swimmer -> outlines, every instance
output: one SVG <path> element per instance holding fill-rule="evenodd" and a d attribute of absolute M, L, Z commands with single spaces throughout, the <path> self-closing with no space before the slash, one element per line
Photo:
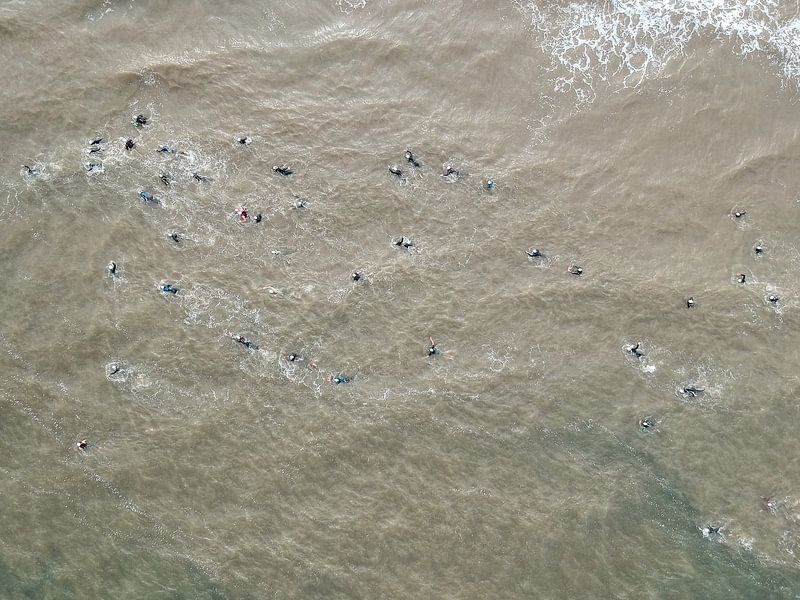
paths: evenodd
<path fill-rule="evenodd" d="M 704 388 L 691 384 L 681 387 L 680 391 L 684 396 L 691 397 L 696 397 L 700 395 L 704 392 Z"/>
<path fill-rule="evenodd" d="M 638 358 L 644 357 L 644 352 L 640 348 L 642 342 L 637 342 L 636 344 L 626 347 L 626 351 L 631 354 Z"/>
<path fill-rule="evenodd" d="M 429 340 L 430 344 L 427 349 L 427 356 L 430 357 L 439 354 L 439 351 L 435 342 L 432 337 L 429 337 Z"/>
<path fill-rule="evenodd" d="M 247 210 L 245 207 L 241 207 L 238 211 L 239 216 L 242 223 L 246 223 L 248 219 L 248 215 Z"/>
<path fill-rule="evenodd" d="M 80 450 L 82 451 L 86 451 L 88 447 L 88 440 L 86 439 L 82 439 L 76 443 L 76 447 Z"/>
<path fill-rule="evenodd" d="M 357 282 L 361 280 L 363 278 L 363 274 L 361 272 L 355 271 L 351 274 L 351 278 L 353 282 Z"/>
<path fill-rule="evenodd" d="M 163 144 L 159 146 L 159 147 L 156 151 L 160 153 L 165 153 L 176 154 L 178 153 L 177 149 L 176 149 L 165 144 Z"/>
<path fill-rule="evenodd" d="M 401 237 L 393 239 L 392 243 L 398 247 L 409 248 L 414 246 L 414 242 L 402 235 Z"/>
<path fill-rule="evenodd" d="M 142 126 L 147 125 L 148 121 L 147 117 L 141 114 L 135 116 L 133 123 L 135 127 L 139 127 Z"/>
<path fill-rule="evenodd" d="M 527 256 L 531 258 L 534 258 L 543 257 L 543 256 L 539 249 L 538 249 L 534 247 L 530 247 L 526 252 Z"/>
<path fill-rule="evenodd" d="M 284 176 L 288 176 L 294 173 L 289 166 L 284 164 L 280 166 L 273 166 L 273 171 Z"/>
<path fill-rule="evenodd" d="M 389 172 L 399 177 L 402 177 L 402 171 L 399 167 L 395 165 L 392 165 L 388 167 Z"/>
<path fill-rule="evenodd" d="M 444 163 L 442 169 L 443 169 L 442 176 L 445 177 L 455 176 L 457 178 L 460 174 L 458 170 L 453 167 L 450 163 Z"/>
<path fill-rule="evenodd" d="M 237 142 L 241 145 L 249 145 L 252 141 L 250 137 L 248 136 L 239 136 L 241 137 L 237 138 Z"/>
<path fill-rule="evenodd" d="M 695 300 L 692 298 L 694 297 L 689 297 L 686 301 L 686 306 L 691 309 L 692 308 L 695 306 Z"/>
<path fill-rule="evenodd" d="M 302 362 L 303 358 L 297 354 L 295 353 L 290 353 L 284 356 L 284 357 L 286 361 L 291 362 Z"/>
<path fill-rule="evenodd" d="M 209 180 L 210 179 L 206 176 L 201 175 L 196 172 L 192 174 L 193 179 L 200 182 L 204 182 Z"/>
<path fill-rule="evenodd" d="M 766 497 L 762 496 L 761 498 L 762 504 L 762 510 L 773 512 L 777 509 L 777 502 L 774 498 L 770 497 Z"/>
<path fill-rule="evenodd" d="M 648 416 L 640 419 L 639 424 L 642 430 L 651 430 L 656 427 L 656 422 L 652 417 Z"/>
<path fill-rule="evenodd" d="M 779 300 L 779 296 L 778 296 L 774 294 L 770 294 L 767 298 L 768 301 L 773 304 L 777 304 Z"/>
<path fill-rule="evenodd" d="M 165 186 L 169 186 L 171 182 L 171 181 L 170 177 L 165 173 L 164 172 L 160 173 L 159 178 Z"/>
<path fill-rule="evenodd" d="M 345 375 L 341 373 L 339 373 L 332 377 L 332 383 L 339 385 L 340 384 L 345 384 L 351 382 L 353 378 Z"/>
<path fill-rule="evenodd" d="M 307 207 L 307 204 L 305 199 L 300 198 L 295 201 L 293 205 L 293 208 L 298 209 L 303 209 Z"/>
<path fill-rule="evenodd" d="M 124 146 L 125 150 L 130 150 L 134 148 L 135 144 L 134 140 L 129 138 L 130 139 L 127 139 Z"/>
<path fill-rule="evenodd" d="M 88 152 L 91 153 L 96 153 L 102 151 L 102 148 L 99 146 L 94 146 L 90 147 Z"/>
<path fill-rule="evenodd" d="M 122 368 L 120 364 L 114 363 L 112 363 L 108 365 L 107 370 L 107 376 L 111 376 L 115 375 L 120 372 Z"/>
<path fill-rule="evenodd" d="M 140 191 L 139 196 L 146 202 L 153 204 L 158 204 L 159 200 L 154 196 L 150 193 L 145 191 Z"/>
<path fill-rule="evenodd" d="M 715 527 L 710 525 L 707 525 L 701 529 L 704 538 L 708 538 L 712 535 L 719 535 L 722 528 L 722 526 Z"/>
<path fill-rule="evenodd" d="M 116 276 L 118 267 L 116 262 L 112 260 L 108 263 L 107 268 L 108 273 L 113 276 Z"/>
<path fill-rule="evenodd" d="M 95 138 L 89 142 L 89 146 L 95 146 L 100 144 L 103 142 L 103 138 Z"/>
<path fill-rule="evenodd" d="M 243 336 L 239 335 L 232 335 L 232 339 L 236 342 L 240 344 L 249 349 L 258 350 L 258 345 Z"/>
<path fill-rule="evenodd" d="M 420 163 L 418 162 L 410 149 L 405 150 L 405 157 L 406 161 L 416 168 L 420 168 Z"/>
<path fill-rule="evenodd" d="M 576 265 L 571 265 L 567 270 L 567 272 L 573 275 L 579 276 L 583 274 L 583 270 L 580 266 Z"/>
<path fill-rule="evenodd" d="M 89 173 L 96 171 L 103 171 L 102 164 L 91 162 L 90 162 L 85 165 L 86 172 Z"/>
<path fill-rule="evenodd" d="M 484 186 L 487 191 L 491 191 L 495 189 L 496 187 L 496 182 L 492 179 L 487 179 L 484 184 Z"/>
<path fill-rule="evenodd" d="M 745 210 L 738 211 L 738 210 L 734 212 L 733 215 L 737 220 L 747 214 Z"/>
<path fill-rule="evenodd" d="M 159 284 L 159 289 L 162 293 L 167 294 L 171 294 L 175 295 L 180 290 L 169 283 Z"/>
<path fill-rule="evenodd" d="M 762 245 L 760 244 L 756 244 L 754 247 L 754 251 L 756 255 L 759 255 L 763 254 L 764 249 Z"/>
<path fill-rule="evenodd" d="M 741 284 L 745 283 L 746 281 L 746 275 L 742 273 L 741 273 L 737 275 L 737 282 Z"/>
<path fill-rule="evenodd" d="M 39 175 L 39 171 L 38 170 L 27 165 L 23 165 L 23 169 L 27 175 L 31 176 L 35 176 Z"/>
<path fill-rule="evenodd" d="M 180 238 L 178 233 L 176 232 L 171 232 L 167 235 L 172 241 L 176 243 L 180 243 Z"/>
<path fill-rule="evenodd" d="M 254 217 L 254 222 L 256 223 L 260 223 L 262 220 L 262 215 L 261 213 L 257 213 Z"/>

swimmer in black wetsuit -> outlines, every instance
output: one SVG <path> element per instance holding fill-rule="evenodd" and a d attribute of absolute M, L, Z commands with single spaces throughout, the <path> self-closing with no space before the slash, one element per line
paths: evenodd
<path fill-rule="evenodd" d="M 439 354 L 439 351 L 437 345 L 431 336 L 429 339 L 430 344 L 427 349 L 427 356 L 429 357 L 434 356 Z"/>
<path fill-rule="evenodd" d="M 410 149 L 406 149 L 405 155 L 406 161 L 416 168 L 420 168 L 420 164 L 416 159 Z"/>
<path fill-rule="evenodd" d="M 458 170 L 454 168 L 450 163 L 444 163 L 443 168 L 442 177 L 448 177 L 453 176 L 457 178 L 460 174 Z"/>
<path fill-rule="evenodd" d="M 345 375 L 341 373 L 339 373 L 332 377 L 332 383 L 337 384 L 345 384 L 351 382 L 353 378 Z"/>
<path fill-rule="evenodd" d="M 754 247 L 754 251 L 756 255 L 760 255 L 763 253 L 764 249 L 762 245 L 760 244 L 756 244 Z"/>
<path fill-rule="evenodd" d="M 399 167 L 395 165 L 391 165 L 388 169 L 390 173 L 391 173 L 399 177 L 402 177 L 402 171 Z"/>
<path fill-rule="evenodd" d="M 239 136 L 241 137 L 237 138 L 237 142 L 241 145 L 249 145 L 252 141 L 250 137 L 248 136 Z"/>
<path fill-rule="evenodd" d="M 527 256 L 530 258 L 536 258 L 541 257 L 543 256 L 539 249 L 538 249 L 534 247 L 530 247 L 526 252 Z"/>
<path fill-rule="evenodd" d="M 704 388 L 691 384 L 684 386 L 679 390 L 684 396 L 689 397 L 696 397 L 700 395 L 704 392 Z"/>
<path fill-rule="evenodd" d="M 640 348 L 642 342 L 637 342 L 635 345 L 631 345 L 626 348 L 627 352 L 638 358 L 644 357 L 644 352 Z"/>
<path fill-rule="evenodd" d="M 137 115 L 136 115 L 133 122 L 135 127 L 139 127 L 142 126 L 147 125 L 148 121 L 147 117 L 141 114 Z"/>
<path fill-rule="evenodd" d="M 39 175 L 39 171 L 37 169 L 33 168 L 28 165 L 23 165 L 23 168 L 26 174 L 30 176 L 35 176 Z"/>
<path fill-rule="evenodd" d="M 571 265 L 567 270 L 567 272 L 573 275 L 579 276 L 583 274 L 583 270 L 580 266 L 576 265 Z"/>
<path fill-rule="evenodd" d="M 232 335 L 232 339 L 236 342 L 240 344 L 249 349 L 258 350 L 258 345 L 243 336 L 239 335 Z"/>
<path fill-rule="evenodd" d="M 206 176 L 201 175 L 196 172 L 192 174 L 193 179 L 200 182 L 204 182 L 209 180 L 210 179 Z"/>
<path fill-rule="evenodd" d="M 167 235 L 172 241 L 176 243 L 180 243 L 180 238 L 178 233 L 176 232 L 171 232 Z"/>
<path fill-rule="evenodd" d="M 113 276 L 116 276 L 117 274 L 118 267 L 115 261 L 114 262 L 113 260 L 108 263 L 107 268 L 108 273 Z"/>
<path fill-rule="evenodd" d="M 354 271 L 351 275 L 351 277 L 352 281 L 356 282 L 360 281 L 363 277 L 363 273 L 356 271 Z"/>
<path fill-rule="evenodd" d="M 741 284 L 745 283 L 746 281 L 746 275 L 742 273 L 741 273 L 737 275 L 737 282 Z"/>
<path fill-rule="evenodd" d="M 275 166 L 273 167 L 273 171 L 284 176 L 288 176 L 294 173 L 293 172 L 292 169 L 287 165 L 285 164 L 280 166 Z"/>
<path fill-rule="evenodd" d="M 686 304 L 687 308 L 693 308 L 695 305 L 695 300 L 692 298 L 694 297 L 690 297 L 686 300 Z"/>
<path fill-rule="evenodd" d="M 774 294 L 770 294 L 767 298 L 768 301 L 773 304 L 777 304 L 777 303 L 779 300 L 779 296 L 778 296 Z"/>
<path fill-rule="evenodd" d="M 130 139 L 127 139 L 124 146 L 125 150 L 130 150 L 134 148 L 135 144 L 134 140 L 129 138 Z"/>
<path fill-rule="evenodd" d="M 166 173 L 162 172 L 161 174 L 160 172 L 159 178 L 165 186 L 169 186 L 170 185 L 172 180 L 171 179 Z"/>
<path fill-rule="evenodd" d="M 86 439 L 82 439 L 76 443 L 76 447 L 80 450 L 85 452 L 88 448 L 88 440 Z"/>
<path fill-rule="evenodd" d="M 738 210 L 734 212 L 733 215 L 737 220 L 747 214 L 745 210 L 738 211 Z"/>
<path fill-rule="evenodd" d="M 414 246 L 414 242 L 402 235 L 401 237 L 393 239 L 392 243 L 398 247 L 409 248 Z"/>
<path fill-rule="evenodd" d="M 166 294 L 170 294 L 176 295 L 179 290 L 171 284 L 167 283 L 159 285 L 159 289 L 162 293 Z"/>

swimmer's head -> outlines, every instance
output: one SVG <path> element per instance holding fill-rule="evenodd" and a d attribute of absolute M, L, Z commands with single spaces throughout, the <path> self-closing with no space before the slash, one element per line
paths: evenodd
<path fill-rule="evenodd" d="M 759 255 L 763 253 L 764 249 L 762 245 L 760 244 L 758 244 L 754 246 L 754 252 Z"/>
<path fill-rule="evenodd" d="M 583 270 L 580 266 L 576 265 L 571 265 L 568 269 L 569 273 L 577 276 L 582 275 L 583 271 Z"/>
<path fill-rule="evenodd" d="M 737 275 L 737 282 L 740 283 L 745 283 L 746 281 L 746 275 L 743 273 L 741 273 Z"/>
<path fill-rule="evenodd" d="M 135 144 L 134 140 L 129 138 L 130 139 L 127 139 L 124 146 L 126 150 L 130 150 L 134 148 Z"/>
<path fill-rule="evenodd" d="M 527 255 L 532 258 L 539 257 L 543 256 L 542 255 L 539 249 L 538 249 L 534 247 L 530 247 L 526 252 Z"/>
<path fill-rule="evenodd" d="M 774 294 L 770 294 L 767 298 L 767 300 L 771 303 L 776 304 L 779 300 L 779 296 L 778 296 Z"/>
<path fill-rule="evenodd" d="M 694 301 L 693 297 L 690 297 L 686 300 L 686 304 L 687 308 L 691 308 L 694 307 L 695 303 L 695 299 Z"/>

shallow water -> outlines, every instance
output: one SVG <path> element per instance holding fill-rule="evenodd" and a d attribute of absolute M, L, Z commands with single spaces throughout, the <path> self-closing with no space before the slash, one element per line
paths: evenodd
<path fill-rule="evenodd" d="M 0 133 L 0 282 L 0 451 L 0 595 L 5 598 L 800 598 L 800 479 L 796 435 L 800 311 L 797 154 L 800 9 L 796 2 L 699 0 L 526 3 L 332 1 L 235 4 L 88 1 L 0 3 Z M 461 176 L 441 178 L 442 163 L 455 164 Z M 260 347 L 250 351 L 230 339 L 242 334 Z M 422 167 L 405 163 L 404 149 L 412 148 Z M 240 223 L 239 207 L 264 220 Z M 271 171 L 285 162 L 295 171 L 287 178 Z M 414 240 L 409 250 L 391 244 L 400 235 Z M 175 296 L 158 292 L 163 281 L 180 288 Z M 696 397 L 679 392 L 691 383 L 704 389 Z M 625 350 L 638 341 L 645 355 L 638 359 Z M 157 195 L 158 206 L 141 201 L 141 190 Z M 338 372 L 355 378 L 348 384 L 330 383 Z M 137 129 L 130 122 L 140 112 L 150 121 Z M 649 415 L 657 427 L 643 431 L 638 422 Z M 430 336 L 440 352 L 427 358 Z M 163 143 L 182 153 L 157 153 Z"/>

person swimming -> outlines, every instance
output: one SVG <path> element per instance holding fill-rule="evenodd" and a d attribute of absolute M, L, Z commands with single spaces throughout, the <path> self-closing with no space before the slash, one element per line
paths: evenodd
<path fill-rule="evenodd" d="M 430 344 L 427 349 L 427 356 L 429 357 L 434 356 L 439 354 L 439 351 L 437 345 L 431 336 L 429 339 Z"/>
<path fill-rule="evenodd" d="M 737 282 L 741 284 L 745 283 L 746 281 L 746 275 L 743 273 L 741 273 L 737 275 Z"/>
<path fill-rule="evenodd" d="M 118 267 L 116 262 L 112 260 L 108 263 L 107 268 L 108 273 L 113 276 L 116 276 L 117 274 Z"/>
<path fill-rule="evenodd" d="M 32 176 L 36 176 L 40 174 L 38 170 L 38 169 L 30 167 L 29 165 L 23 165 L 23 169 L 27 175 Z"/>
<path fill-rule="evenodd" d="M 249 349 L 258 350 L 258 345 L 252 341 L 241 335 L 236 334 L 231 336 L 234 341 L 240 344 Z"/>
<path fill-rule="evenodd" d="M 177 154 L 178 150 L 177 149 L 165 144 L 161 144 L 157 149 L 156 152 L 162 153 Z"/>
<path fill-rule="evenodd" d="M 130 150 L 134 148 L 135 144 L 134 140 L 129 138 L 130 139 L 127 139 L 124 145 L 125 150 Z"/>
<path fill-rule="evenodd" d="M 80 450 L 85 452 L 88 448 L 88 440 L 86 439 L 82 439 L 76 443 L 76 447 Z"/>
<path fill-rule="evenodd" d="M 695 305 L 695 300 L 692 298 L 694 297 L 690 297 L 686 300 L 686 304 L 687 308 L 693 308 Z"/>
<path fill-rule="evenodd" d="M 241 207 L 238 211 L 239 216 L 242 223 L 246 223 L 248 219 L 248 215 L 247 210 L 245 207 Z"/>
<path fill-rule="evenodd" d="M 644 356 L 644 352 L 640 348 L 642 342 L 636 342 L 638 343 L 626 347 L 626 351 L 636 357 L 640 358 Z"/>
<path fill-rule="evenodd" d="M 140 127 L 148 124 L 148 118 L 142 114 L 139 114 L 135 116 L 133 123 L 135 127 Z"/>
<path fill-rule="evenodd" d="M 351 275 L 351 277 L 352 281 L 356 282 L 360 281 L 363 277 L 363 273 L 356 271 L 354 271 Z"/>
<path fill-rule="evenodd" d="M 347 376 L 341 373 L 339 373 L 332 377 L 332 382 L 337 385 L 342 384 L 350 383 L 354 377 Z"/>
<path fill-rule="evenodd" d="M 100 144 L 103 142 L 103 138 L 101 136 L 100 138 L 96 138 L 90 141 L 88 145 L 91 146 L 95 146 Z"/>
<path fill-rule="evenodd" d="M 175 295 L 180 290 L 171 284 L 167 283 L 159 284 L 159 289 L 162 293 L 167 294 L 171 294 Z"/>
<path fill-rule="evenodd" d="M 87 173 L 97 172 L 101 172 L 104 170 L 102 164 L 93 162 L 90 162 L 85 164 L 85 169 Z"/>
<path fill-rule="evenodd" d="M 262 215 L 261 213 L 257 213 L 254 217 L 254 219 L 253 219 L 255 223 L 260 223 L 262 220 Z"/>
<path fill-rule="evenodd" d="M 779 296 L 778 296 L 774 294 L 770 294 L 767 298 L 768 301 L 773 304 L 777 304 L 779 300 Z"/>
<path fill-rule="evenodd" d="M 288 176 L 293 174 L 293 170 L 286 164 L 279 166 L 273 166 L 273 171 L 284 176 Z"/>
<path fill-rule="evenodd" d="M 210 179 L 206 176 L 201 175 L 195 172 L 192 175 L 193 179 L 199 182 L 205 182 L 209 180 Z"/>
<path fill-rule="evenodd" d="M 764 249 L 762 245 L 760 244 L 756 244 L 754 247 L 754 251 L 756 255 L 761 255 L 764 251 Z"/>
<path fill-rule="evenodd" d="M 450 177 L 452 176 L 456 178 L 460 175 L 459 171 L 455 168 L 449 163 L 444 163 L 442 169 L 442 177 Z"/>
<path fill-rule="evenodd" d="M 157 198 L 150 193 L 145 191 L 141 191 L 140 190 L 139 195 L 145 202 L 153 204 L 158 204 L 159 202 L 158 198 Z"/>
<path fill-rule="evenodd" d="M 693 384 L 689 384 L 681 387 L 680 390 L 681 394 L 687 397 L 696 397 L 704 393 L 704 388 L 697 386 Z"/>
<path fill-rule="evenodd" d="M 639 424 L 642 430 L 650 430 L 656 427 L 656 421 L 652 417 L 648 416 L 640 419 Z"/>
<path fill-rule="evenodd" d="M 168 235 L 169 239 L 170 239 L 177 244 L 178 243 L 180 243 L 180 238 L 178 233 L 176 232 L 170 232 Z"/>
<path fill-rule="evenodd" d="M 718 526 L 716 527 L 711 525 L 707 525 L 701 529 L 704 538 L 708 538 L 712 535 L 720 535 L 722 526 Z"/>
<path fill-rule="evenodd" d="M 571 265 L 567 270 L 567 272 L 573 275 L 578 276 L 582 275 L 583 271 L 583 270 L 580 266 L 576 265 Z"/>
<path fill-rule="evenodd" d="M 398 247 L 409 248 L 414 246 L 414 242 L 402 235 L 401 237 L 393 239 L 392 243 Z"/>
<path fill-rule="evenodd" d="M 249 136 L 241 136 L 237 138 L 237 142 L 241 145 L 247 145 L 251 144 L 252 140 Z"/>
<path fill-rule="evenodd" d="M 89 142 L 89 146 L 88 153 L 94 153 L 101 152 L 102 148 L 100 144 L 103 142 L 103 138 L 97 138 Z"/>
<path fill-rule="evenodd" d="M 410 149 L 405 150 L 405 157 L 406 161 L 416 168 L 420 168 L 420 163 L 418 162 Z"/>
<path fill-rule="evenodd" d="M 484 184 L 485 189 L 488 191 L 493 191 L 496 187 L 496 182 L 492 179 L 487 179 Z"/>
<path fill-rule="evenodd" d="M 736 219 L 738 219 L 746 215 L 747 214 L 746 210 L 742 210 L 740 211 L 738 210 L 734 212 L 733 215 Z"/>
<path fill-rule="evenodd" d="M 298 354 L 292 353 L 288 353 L 290 354 L 285 355 L 285 359 L 289 362 L 298 362 L 304 360 Z"/>
<path fill-rule="evenodd" d="M 166 172 L 161 172 L 159 176 L 159 178 L 161 181 L 165 186 L 169 186 L 170 185 L 172 180 L 171 179 L 168 174 L 164 173 Z"/>
<path fill-rule="evenodd" d="M 403 173 L 401 169 L 396 165 L 392 165 L 388 167 L 389 172 L 399 177 L 402 177 Z"/>
<path fill-rule="evenodd" d="M 531 258 L 534 258 L 543 257 L 543 256 L 540 250 L 534 247 L 530 247 L 526 252 L 527 256 Z"/>

